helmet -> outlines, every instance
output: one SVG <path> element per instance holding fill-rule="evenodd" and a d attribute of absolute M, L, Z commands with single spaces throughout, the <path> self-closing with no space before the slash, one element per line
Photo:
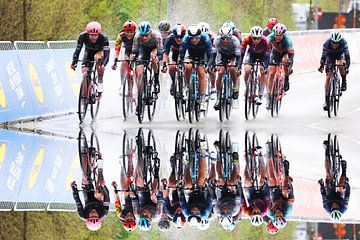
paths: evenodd
<path fill-rule="evenodd" d="M 279 230 L 278 227 L 277 229 L 271 221 L 267 226 L 267 229 L 268 233 L 272 234 L 276 234 Z"/>
<path fill-rule="evenodd" d="M 234 22 L 227 20 L 229 21 L 227 21 L 222 25 L 224 26 L 228 26 L 234 30 L 235 29 L 235 25 Z"/>
<path fill-rule="evenodd" d="M 99 23 L 95 21 L 91 22 L 89 22 L 86 27 L 86 32 L 91 35 L 97 35 L 101 33 L 101 27 L 100 23 Z"/>
<path fill-rule="evenodd" d="M 170 222 L 167 220 L 161 220 L 158 224 L 158 229 L 163 232 L 165 232 L 169 230 L 170 228 Z"/>
<path fill-rule="evenodd" d="M 162 32 L 168 32 L 170 29 L 170 24 L 167 20 L 163 20 L 161 21 L 160 21 L 158 25 L 158 29 Z"/>
<path fill-rule="evenodd" d="M 198 22 L 198 26 L 201 30 L 201 32 L 208 33 L 210 29 L 210 27 L 208 23 L 204 22 L 200 22 L 199 24 Z"/>
<path fill-rule="evenodd" d="M 138 31 L 140 35 L 145 35 L 150 32 L 152 31 L 151 23 L 147 21 L 144 21 L 140 23 L 138 27 Z"/>
<path fill-rule="evenodd" d="M 273 29 L 274 26 L 280 22 L 275 18 L 271 18 L 269 19 L 268 20 L 266 24 L 267 27 L 271 29 Z"/>
<path fill-rule="evenodd" d="M 334 43 L 338 43 L 342 38 L 342 34 L 338 31 L 333 31 L 330 36 L 332 42 Z"/>
<path fill-rule="evenodd" d="M 201 230 L 207 230 L 209 228 L 210 224 L 208 219 L 204 220 L 206 219 L 202 220 L 201 219 L 200 225 L 197 227 Z"/>
<path fill-rule="evenodd" d="M 128 31 L 134 31 L 138 28 L 137 27 L 136 23 L 130 20 L 126 22 L 125 22 L 123 26 L 123 30 Z"/>
<path fill-rule="evenodd" d="M 137 225 L 136 221 L 126 221 L 123 223 L 123 227 L 125 230 L 131 232 L 129 231 L 134 231 L 136 229 Z"/>
<path fill-rule="evenodd" d="M 283 217 L 276 217 L 273 221 L 274 226 L 279 229 L 281 229 L 285 228 L 285 227 L 287 223 L 286 219 Z"/>
<path fill-rule="evenodd" d="M 287 30 L 285 25 L 280 23 L 276 24 L 273 28 L 273 32 L 277 35 L 284 35 L 286 33 L 286 29 Z"/>
<path fill-rule="evenodd" d="M 263 29 L 259 26 L 255 26 L 251 28 L 250 32 L 251 36 L 257 38 L 261 37 L 263 33 Z"/>
<path fill-rule="evenodd" d="M 260 226 L 263 222 L 263 219 L 261 215 L 253 215 L 250 220 L 252 225 L 256 227 L 256 226 Z"/>
<path fill-rule="evenodd" d="M 147 218 L 141 217 L 143 218 L 140 218 L 138 222 L 139 228 L 140 230 L 145 231 L 149 231 L 151 228 L 151 223 Z"/>
<path fill-rule="evenodd" d="M 235 227 L 235 225 L 231 218 L 228 216 L 224 216 L 226 217 L 221 217 L 220 220 L 220 222 L 222 226 L 225 229 L 223 230 L 229 231 L 233 231 Z"/>
<path fill-rule="evenodd" d="M 172 29 L 174 30 L 172 30 L 175 37 L 183 37 L 186 33 L 186 27 L 182 24 L 178 24 Z"/>
<path fill-rule="evenodd" d="M 330 215 L 332 220 L 335 221 L 340 221 L 341 217 L 342 217 L 342 213 L 339 211 L 341 210 L 335 209 L 331 211 Z"/>
<path fill-rule="evenodd" d="M 200 226 L 201 218 L 200 216 L 196 216 L 192 215 L 193 216 L 189 216 L 188 219 L 189 225 L 194 228 L 196 228 Z"/>
<path fill-rule="evenodd" d="M 176 213 L 173 218 L 173 225 L 177 228 L 183 228 L 186 222 L 186 219 L 182 213 L 180 214 L 178 214 Z"/>
<path fill-rule="evenodd" d="M 92 231 L 96 231 L 100 229 L 101 227 L 102 222 L 100 218 L 96 217 L 91 217 L 86 220 L 86 225 L 88 229 Z"/>
<path fill-rule="evenodd" d="M 231 37 L 233 34 L 233 29 L 229 26 L 222 26 L 219 31 L 222 38 L 223 37 Z"/>
<path fill-rule="evenodd" d="M 188 35 L 192 37 L 197 36 L 199 36 L 201 33 L 201 29 L 197 26 L 199 25 L 191 25 L 187 31 Z"/>

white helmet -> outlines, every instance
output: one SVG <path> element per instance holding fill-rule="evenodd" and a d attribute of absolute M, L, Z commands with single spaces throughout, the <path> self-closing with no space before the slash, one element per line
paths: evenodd
<path fill-rule="evenodd" d="M 223 37 L 231 37 L 233 34 L 233 29 L 229 26 L 222 26 L 219 31 L 222 38 Z"/>
<path fill-rule="evenodd" d="M 199 24 L 198 22 L 198 27 L 200 28 L 202 32 L 207 33 L 210 31 L 210 27 L 208 23 L 204 22 L 200 22 Z"/>
<path fill-rule="evenodd" d="M 333 210 L 332 210 L 330 214 L 331 218 L 334 222 L 336 222 L 340 221 L 341 217 L 342 217 L 342 213 L 337 209 Z"/>
<path fill-rule="evenodd" d="M 259 26 L 253 26 L 250 31 L 251 36 L 257 38 L 261 37 L 263 34 L 263 29 Z"/>
<path fill-rule="evenodd" d="M 261 225 L 263 223 L 263 219 L 261 215 L 253 215 L 250 220 L 252 225 L 256 227 Z"/>
<path fill-rule="evenodd" d="M 210 224 L 208 219 L 205 220 L 204 218 L 202 221 L 201 219 L 200 225 L 199 223 L 198 229 L 203 230 L 207 230 L 209 228 Z"/>
<path fill-rule="evenodd" d="M 235 227 L 235 223 L 232 221 L 231 217 L 225 216 L 226 217 L 222 217 L 219 219 L 221 224 L 225 231 L 233 231 Z"/>
<path fill-rule="evenodd" d="M 340 32 L 336 30 L 337 31 L 333 31 L 330 36 L 332 42 L 337 43 L 342 39 L 342 34 Z"/>
<path fill-rule="evenodd" d="M 188 35 L 192 37 L 197 36 L 199 36 L 201 33 L 201 29 L 197 26 L 199 25 L 191 25 L 188 29 L 187 31 Z"/>

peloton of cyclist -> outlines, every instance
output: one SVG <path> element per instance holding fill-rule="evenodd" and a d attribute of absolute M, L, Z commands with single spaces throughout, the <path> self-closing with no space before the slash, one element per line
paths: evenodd
<path fill-rule="evenodd" d="M 223 65 L 221 66 L 217 66 L 217 74 L 216 83 L 217 99 L 213 109 L 219 110 L 220 106 L 221 88 L 222 78 L 225 71 L 225 65 L 230 66 L 228 70 L 231 79 L 233 83 L 233 87 L 232 98 L 237 100 L 239 93 L 239 77 L 241 69 L 241 47 L 239 40 L 233 34 L 233 30 L 228 26 L 224 26 L 219 29 L 220 35 L 216 37 L 214 41 L 214 45 L 216 52 L 216 59 L 215 61 L 216 65 Z M 214 61 L 212 59 L 210 62 Z M 211 63 L 208 64 L 211 65 Z"/>
<path fill-rule="evenodd" d="M 132 49 L 132 53 L 130 57 L 132 61 L 136 59 L 138 60 L 135 73 L 136 73 L 137 84 L 138 92 L 142 90 L 141 81 L 144 67 L 144 63 L 140 61 L 145 61 L 152 60 L 152 67 L 154 75 L 155 85 L 154 83 L 156 93 L 160 93 L 159 72 L 159 60 L 158 58 L 162 55 L 163 47 L 161 35 L 157 30 L 153 30 L 151 24 L 147 21 L 143 21 L 138 26 L 138 30 L 134 38 Z"/>
<path fill-rule="evenodd" d="M 116 38 L 115 48 L 114 61 L 114 65 L 113 63 L 112 68 L 114 71 L 117 67 L 117 63 L 120 53 L 121 48 L 124 48 L 124 54 L 122 58 L 124 60 L 129 60 L 130 55 L 132 51 L 133 40 L 137 26 L 135 22 L 130 20 L 124 23 L 122 29 L 118 34 Z M 121 77 L 121 81 L 123 81 L 126 70 L 128 63 L 126 62 L 122 62 L 121 65 L 121 71 L 120 69 Z"/>
<path fill-rule="evenodd" d="M 274 26 L 280 22 L 275 18 L 271 18 L 269 19 L 268 20 L 266 24 L 266 27 L 263 32 L 263 35 L 266 36 L 270 35 L 272 33 L 273 29 Z"/>
<path fill-rule="evenodd" d="M 188 87 L 190 77 L 192 70 L 192 65 L 194 60 L 199 62 L 206 61 L 210 58 L 212 51 L 212 44 L 208 34 L 202 33 L 200 28 L 196 25 L 191 25 L 187 31 L 187 33 L 183 39 L 180 49 L 179 60 L 181 64 L 185 60 L 185 69 L 184 73 L 185 85 L 183 91 L 183 95 L 187 97 Z M 205 101 L 205 97 L 207 85 L 205 70 L 204 66 L 200 65 L 197 70 L 198 70 L 200 85 L 200 108 L 202 111 L 206 111 Z"/>
<path fill-rule="evenodd" d="M 267 69 L 269 64 L 270 52 L 270 43 L 268 39 L 263 35 L 263 29 L 259 26 L 255 26 L 250 29 L 250 35 L 246 36 L 243 40 L 242 45 L 241 58 L 244 63 L 244 69 L 245 73 L 244 75 L 244 79 L 246 82 L 251 71 L 252 65 L 250 64 L 254 64 L 257 59 L 259 59 L 261 64 L 260 67 L 260 86 L 259 97 L 257 100 L 257 104 L 260 105 L 261 103 L 263 92 L 266 85 L 266 79 Z M 246 56 L 245 55 L 247 47 L 248 49 Z"/>
<path fill-rule="evenodd" d="M 287 91 L 289 90 L 289 77 L 291 70 L 293 64 L 294 52 L 292 41 L 290 37 L 286 32 L 287 30 L 284 24 L 279 23 L 274 26 L 272 33 L 267 37 L 270 41 L 272 48 L 270 56 L 268 84 L 268 110 L 270 103 L 270 97 L 273 90 L 274 80 L 276 69 L 276 64 L 282 62 L 285 64 L 284 69 L 285 73 L 284 90 Z"/>
<path fill-rule="evenodd" d="M 72 69 L 75 70 L 79 59 L 79 54 L 84 44 L 85 46 L 85 51 L 83 56 L 82 69 L 82 74 L 84 77 L 88 70 L 88 68 L 92 68 L 93 63 L 88 62 L 96 60 L 96 66 L 98 74 L 97 92 L 102 93 L 104 89 L 103 86 L 103 75 L 107 64 L 109 60 L 110 50 L 109 43 L 108 39 L 106 35 L 102 33 L 101 29 L 101 25 L 97 22 L 92 21 L 88 23 L 86 27 L 86 31 L 81 33 L 78 39 L 77 44 L 75 51 L 73 55 L 73 60 L 71 66 Z"/>
<path fill-rule="evenodd" d="M 336 30 L 331 33 L 329 38 L 324 42 L 323 47 L 322 55 L 321 57 L 319 71 L 323 73 L 324 65 L 326 64 L 326 70 L 325 93 L 325 102 L 323 108 L 326 112 L 328 109 L 329 96 L 327 96 L 328 90 L 330 86 L 330 79 L 332 72 L 332 65 L 336 63 L 340 65 L 345 65 L 343 66 L 339 66 L 340 73 L 342 80 L 341 91 L 346 91 L 347 86 L 346 77 L 348 70 L 350 66 L 350 58 L 347 41 L 343 37 L 340 31 Z"/>
<path fill-rule="evenodd" d="M 321 197 L 322 195 L 323 208 L 329 213 L 332 220 L 337 222 L 341 220 L 342 216 L 346 211 L 347 209 L 350 196 L 350 188 L 349 181 L 346 175 L 347 163 L 345 160 L 341 160 L 341 168 L 342 170 L 338 186 L 335 185 L 335 181 L 332 176 L 330 172 L 330 160 L 328 154 L 325 154 L 325 164 L 326 176 L 325 185 L 323 179 L 319 179 Z M 329 144 L 327 140 L 324 143 L 325 152 L 327 152 L 327 148 L 329 148 Z"/>
<path fill-rule="evenodd" d="M 177 24 L 173 29 L 172 33 L 165 39 L 165 46 L 163 57 L 163 63 L 162 72 L 166 72 L 168 67 L 169 71 L 169 74 L 171 79 L 171 83 L 170 94 L 172 95 L 174 94 L 175 84 L 174 86 L 175 79 L 176 67 L 174 64 L 178 61 L 179 51 L 182 40 L 186 33 L 186 27 L 182 24 Z M 172 52 L 171 59 L 169 62 L 169 56 L 170 52 Z M 167 66 L 170 61 L 171 65 Z"/>

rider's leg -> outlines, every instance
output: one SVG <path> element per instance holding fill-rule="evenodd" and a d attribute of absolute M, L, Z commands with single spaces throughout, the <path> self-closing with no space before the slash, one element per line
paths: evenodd
<path fill-rule="evenodd" d="M 206 180 L 207 168 L 207 163 L 206 156 L 202 156 L 200 157 L 199 166 L 199 173 L 198 180 L 197 182 L 199 186 L 204 186 L 205 180 Z"/>
<path fill-rule="evenodd" d="M 269 110 L 271 102 L 271 97 L 273 93 L 274 83 L 274 79 L 276 70 L 276 66 L 272 65 L 270 65 L 269 68 L 268 78 L 267 85 L 268 92 L 267 99 L 267 107 Z"/>
<path fill-rule="evenodd" d="M 154 75 L 155 87 L 156 92 L 160 92 L 159 72 L 159 61 L 157 57 L 157 48 L 155 48 L 151 51 L 150 55 L 152 63 L 152 67 Z"/>
<path fill-rule="evenodd" d="M 233 90 L 232 97 L 233 99 L 237 99 L 239 94 L 239 84 L 240 86 L 239 78 L 236 73 L 236 67 L 234 67 L 236 63 L 236 59 L 232 59 L 229 64 L 230 65 L 233 67 L 229 67 L 229 71 L 230 77 L 233 83 Z"/>
<path fill-rule="evenodd" d="M 341 60 L 338 60 L 337 64 L 341 65 L 343 66 L 339 66 L 339 69 L 342 80 L 341 89 L 342 91 L 346 91 L 347 87 L 346 76 L 345 65 L 344 67 L 345 61 L 343 59 L 339 59 Z"/>
<path fill-rule="evenodd" d="M 205 70 L 204 66 L 199 66 L 198 68 L 198 72 L 200 84 L 200 108 L 202 111 L 206 110 L 205 107 L 205 99 L 207 88 L 207 82 Z"/>
<path fill-rule="evenodd" d="M 262 155 L 259 155 L 259 159 L 260 171 L 260 185 L 262 185 L 268 178 L 267 170 L 265 164 L 264 160 Z"/>
<path fill-rule="evenodd" d="M 217 99 L 214 106 L 215 110 L 219 110 L 220 106 L 221 89 L 222 78 L 224 73 L 225 68 L 222 66 L 218 66 L 217 69 L 216 87 L 216 95 Z"/>
<path fill-rule="evenodd" d="M 329 94 L 330 86 L 330 79 L 332 74 L 331 70 L 326 67 L 326 73 L 325 88 L 324 86 L 325 90 L 325 101 L 323 105 L 323 109 L 326 111 L 328 110 L 329 106 L 329 96 L 330 92 Z"/>
<path fill-rule="evenodd" d="M 121 63 L 120 71 L 121 87 L 124 83 L 125 77 L 127 75 L 127 71 L 128 63 L 124 61 L 122 62 Z M 129 56 L 128 55 L 124 55 L 123 60 L 129 60 Z"/>
<path fill-rule="evenodd" d="M 99 51 L 95 54 L 94 58 L 96 62 L 96 66 L 98 73 L 98 83 L 102 84 L 103 82 L 103 77 L 104 73 L 101 69 L 100 67 L 101 67 L 102 62 L 104 55 L 103 51 Z"/>
<path fill-rule="evenodd" d="M 276 185 L 276 178 L 274 170 L 274 164 L 273 159 L 269 157 L 268 161 L 267 162 L 267 168 L 269 179 L 268 178 L 268 183 L 269 187 L 277 186 Z"/>

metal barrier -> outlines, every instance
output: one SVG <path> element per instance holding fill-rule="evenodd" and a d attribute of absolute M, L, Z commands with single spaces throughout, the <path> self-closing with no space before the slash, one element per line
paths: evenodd
<path fill-rule="evenodd" d="M 9 202 L 3 201 L 5 202 L 0 202 L 0 211 L 10 211 L 14 208 L 15 204 L 14 202 Z"/>
<path fill-rule="evenodd" d="M 43 41 L 16 41 L 14 42 L 16 50 L 33 50 L 44 49 L 48 49 L 48 48 L 47 44 Z"/>
<path fill-rule="evenodd" d="M 64 211 L 68 212 L 73 211 L 77 211 L 77 208 L 75 203 L 50 203 L 47 208 L 48 211 Z"/>
<path fill-rule="evenodd" d="M 66 41 L 48 41 L 47 44 L 49 49 L 75 49 L 77 44 L 77 41 L 73 40 L 70 40 Z"/>
<path fill-rule="evenodd" d="M 11 50 L 15 50 L 15 48 L 12 42 L 8 41 L 0 41 L 0 51 L 6 50 L 4 51 Z"/>
<path fill-rule="evenodd" d="M 14 207 L 14 211 L 42 211 L 46 210 L 49 203 L 41 202 L 17 202 Z"/>

